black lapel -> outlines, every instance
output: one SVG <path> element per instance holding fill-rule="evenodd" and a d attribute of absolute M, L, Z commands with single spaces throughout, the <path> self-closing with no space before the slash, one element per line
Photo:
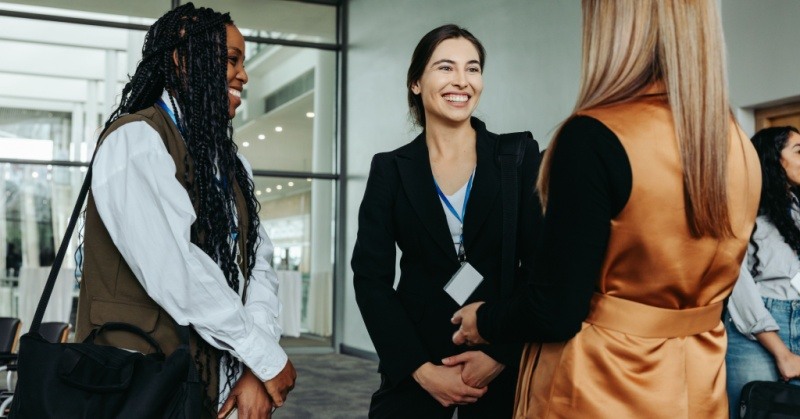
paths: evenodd
<path fill-rule="evenodd" d="M 495 161 L 495 145 L 496 137 L 488 133 L 483 126 L 473 123 L 477 132 L 476 144 L 477 160 L 477 165 L 472 188 L 466 210 L 464 226 L 464 240 L 467 259 L 469 260 L 469 251 L 475 242 L 476 235 L 477 235 L 492 209 L 497 203 L 497 198 L 500 188 L 500 177 L 498 165 Z"/>
<path fill-rule="evenodd" d="M 430 166 L 428 150 L 425 141 L 424 132 L 406 147 L 399 151 L 396 160 L 403 188 L 408 199 L 435 243 L 441 248 L 448 257 L 457 262 L 457 258 L 445 215 L 434 185 L 432 171 Z"/>

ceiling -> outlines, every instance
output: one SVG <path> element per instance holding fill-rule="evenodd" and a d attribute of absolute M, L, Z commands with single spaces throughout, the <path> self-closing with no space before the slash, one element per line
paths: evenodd
<path fill-rule="evenodd" d="M 239 148 L 239 152 L 244 156 L 255 170 L 269 170 L 311 172 L 318 172 L 324 170 L 312 170 L 313 143 L 313 130 L 314 118 L 309 118 L 306 114 L 314 110 L 314 93 L 310 92 L 235 129 L 234 140 Z M 264 200 L 278 198 L 301 191 L 309 190 L 311 183 L 303 179 L 288 179 L 257 177 L 255 181 L 256 189 L 261 191 L 260 199 Z M 287 188 L 289 180 L 295 184 Z M 275 127 L 281 127 L 281 131 L 277 132 Z M 333 142 L 325 142 L 332 147 Z M 324 180 L 316 180 L 316 182 L 327 182 Z M 283 186 L 279 191 L 278 185 Z"/>
<path fill-rule="evenodd" d="M 336 42 L 336 7 L 327 5 L 296 1 L 280 0 L 259 1 L 251 0 L 192 0 L 196 6 L 212 7 L 216 10 L 229 12 L 239 27 L 267 31 L 279 38 L 303 40 L 313 42 Z M 172 0 L 142 0 L 130 1 L 88 0 L 3 0 L 10 3 L 117 15 L 156 19 L 170 8 Z"/>

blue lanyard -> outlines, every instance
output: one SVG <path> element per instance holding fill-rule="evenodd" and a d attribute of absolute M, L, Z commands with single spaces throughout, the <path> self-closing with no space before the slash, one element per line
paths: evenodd
<path fill-rule="evenodd" d="M 177 127 L 177 120 L 175 115 L 171 108 L 160 98 L 159 98 L 156 103 L 166 112 L 167 112 L 170 117 L 172 120 L 176 125 Z"/>
<path fill-rule="evenodd" d="M 461 224 L 461 231 L 458 254 L 459 259 L 462 263 L 466 260 L 463 243 L 463 226 L 466 209 L 473 183 L 474 170 L 468 181 L 464 199 L 461 214 L 457 212 L 439 186 L 434 178 L 434 184 L 439 197 L 448 209 L 456 218 Z"/>
<path fill-rule="evenodd" d="M 172 110 L 161 98 L 159 98 L 156 103 L 156 104 L 164 110 L 170 117 L 181 134 L 181 135 L 185 135 L 184 134 L 183 130 L 180 125 L 178 125 L 177 119 L 174 112 Z"/>
<path fill-rule="evenodd" d="M 463 218 L 466 210 L 467 204 L 471 191 L 473 180 L 474 172 L 470 177 L 468 182 L 464 200 L 462 208 L 461 214 L 458 213 L 452 205 L 444 193 L 443 193 L 435 179 L 434 178 L 434 182 L 436 189 L 437 193 L 440 198 L 444 203 L 448 209 L 456 218 L 463 226 Z"/>

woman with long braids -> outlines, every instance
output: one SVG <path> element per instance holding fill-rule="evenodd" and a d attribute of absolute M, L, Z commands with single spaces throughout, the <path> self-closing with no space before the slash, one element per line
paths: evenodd
<path fill-rule="evenodd" d="M 761 161 L 762 183 L 761 198 L 755 228 L 751 236 L 746 259 L 727 305 L 727 314 L 724 318 L 728 337 L 728 347 L 726 356 L 727 380 L 731 417 L 738 418 L 740 394 L 744 385 L 751 381 L 775 381 L 779 379 L 800 385 L 800 289 L 800 204 L 798 197 L 800 182 L 800 133 L 794 126 L 763 128 L 751 139 Z"/>
<path fill-rule="evenodd" d="M 276 321 L 280 305 L 277 296 L 277 277 L 269 265 L 273 248 L 258 217 L 259 204 L 254 195 L 251 168 L 238 154 L 232 138 L 231 120 L 241 102 L 241 91 L 248 78 L 244 68 L 244 39 L 228 15 L 187 3 L 168 12 L 153 24 L 147 33 L 137 70 L 123 89 L 120 106 L 112 113 L 101 134 L 93 166 L 91 191 L 86 212 L 84 275 L 81 284 L 76 339 L 82 339 L 93 329 L 111 321 L 135 325 L 151 335 L 169 355 L 179 344 L 175 324 L 192 326 L 191 348 L 207 394 L 203 417 L 225 416 L 235 405 L 244 417 L 269 417 L 274 408 L 281 406 L 297 374 L 278 342 L 281 330 Z M 97 338 L 98 342 L 147 353 L 153 349 L 139 338 L 123 331 L 108 331 Z"/>

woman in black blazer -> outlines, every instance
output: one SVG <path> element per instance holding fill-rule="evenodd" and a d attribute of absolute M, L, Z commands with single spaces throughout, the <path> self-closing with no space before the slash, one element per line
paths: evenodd
<path fill-rule="evenodd" d="M 450 340 L 457 327 L 450 323 L 451 314 L 461 306 L 442 289 L 465 261 L 484 277 L 466 301 L 497 301 L 500 297 L 502 224 L 501 173 L 496 157 L 497 135 L 487 131 L 483 122 L 471 116 L 483 90 L 482 71 L 485 53 L 479 41 L 469 32 L 454 25 L 444 25 L 426 34 L 416 47 L 408 73 L 409 104 L 413 116 L 424 130 L 414 141 L 392 152 L 377 154 L 373 160 L 359 215 L 359 229 L 352 260 L 356 299 L 380 360 L 381 386 L 372 399 L 369 417 L 451 417 L 458 404 L 460 418 L 511 417 L 521 345 L 455 346 Z M 515 284 L 530 270 L 535 239 L 539 230 L 539 208 L 534 193 L 539 150 L 529 143 L 517 169 L 519 188 Z M 401 249 L 400 279 L 395 291 L 395 244 Z M 444 366 L 441 359 L 468 351 L 457 365 Z"/>

